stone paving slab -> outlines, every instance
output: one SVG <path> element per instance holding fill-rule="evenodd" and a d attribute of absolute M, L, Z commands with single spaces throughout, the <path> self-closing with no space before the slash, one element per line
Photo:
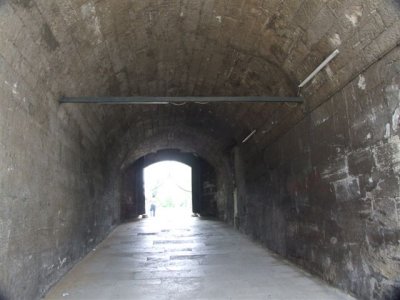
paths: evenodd
<path fill-rule="evenodd" d="M 196 218 L 165 219 L 152 218 L 125 224 L 116 228 L 114 232 L 90 254 L 73 268 L 60 282 L 51 289 L 45 299 L 174 299 L 266 299 L 275 300 L 284 299 L 327 300 L 354 299 L 340 291 L 331 287 L 300 269 L 288 263 L 221 222 Z"/>

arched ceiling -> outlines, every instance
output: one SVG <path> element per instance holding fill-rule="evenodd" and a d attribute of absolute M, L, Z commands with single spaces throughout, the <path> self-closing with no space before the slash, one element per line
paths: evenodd
<path fill-rule="evenodd" d="M 59 1 L 37 0 L 14 0 L 0 2 L 0 37 L 2 41 L 2 57 L 13 70 L 21 76 L 26 84 L 43 98 L 57 100 L 59 96 L 103 96 L 152 95 L 156 96 L 235 95 L 296 95 L 298 84 L 327 56 L 336 48 L 340 49 L 341 55 L 302 92 L 306 97 L 306 104 L 295 108 L 282 104 L 218 104 L 174 106 L 84 106 L 67 109 L 79 110 L 83 120 L 88 113 L 96 115 L 98 129 L 94 130 L 112 143 L 133 126 L 150 131 L 169 123 L 192 125 L 209 131 L 216 130 L 219 135 L 240 141 L 253 129 L 259 129 L 255 140 L 261 148 L 322 102 L 351 78 L 360 72 L 390 46 L 388 40 L 395 41 L 398 36 L 399 10 L 395 0 L 314 1 L 310 0 L 162 0 L 67 0 Z M 389 32 L 391 39 L 385 37 Z"/>
<path fill-rule="evenodd" d="M 268 10 L 275 11 L 278 3 L 262 4 L 256 11 L 250 1 L 137 1 L 126 0 L 122 1 L 67 1 L 62 4 L 42 1 L 38 8 L 50 15 L 49 27 L 54 30 L 54 39 L 58 41 L 58 32 L 65 32 L 69 34 L 69 40 L 82 60 L 83 64 L 97 70 L 98 74 L 93 74 L 96 82 L 101 81 L 106 93 L 117 95 L 203 95 L 214 94 L 223 95 L 273 93 L 292 93 L 294 86 L 285 71 L 280 65 L 285 55 L 282 45 L 285 37 L 277 34 L 270 24 L 263 24 L 268 16 Z M 58 44 L 50 37 L 46 41 L 56 49 Z"/>
<path fill-rule="evenodd" d="M 120 139 L 120 145 L 118 148 L 118 155 L 113 156 L 116 160 L 112 165 L 121 169 L 121 170 L 128 166 L 139 158 L 151 153 L 155 153 L 161 150 L 179 149 L 183 152 L 192 153 L 196 153 L 212 165 L 219 171 L 223 169 L 225 161 L 221 155 L 227 142 L 226 139 L 220 139 L 200 130 L 197 129 L 196 135 L 193 135 L 193 130 L 196 130 L 196 127 L 182 126 L 166 126 L 160 130 L 152 132 L 140 143 L 137 142 L 137 137 L 132 129 L 128 131 L 124 137 Z M 138 145 L 133 148 L 132 145 Z"/>

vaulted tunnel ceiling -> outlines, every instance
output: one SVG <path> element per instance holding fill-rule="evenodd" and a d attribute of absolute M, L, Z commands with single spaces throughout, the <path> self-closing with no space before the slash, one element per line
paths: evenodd
<path fill-rule="evenodd" d="M 227 144 L 233 139 L 239 142 L 253 129 L 259 129 L 253 140 L 261 149 L 333 94 L 342 86 L 379 58 L 385 48 L 379 45 L 380 39 L 389 43 L 397 38 L 395 23 L 399 19 L 397 1 L 346 1 L 218 0 L 185 1 L 179 0 L 152 1 L 130 0 L 108 1 L 69 0 L 63 1 L 33 0 L 15 0 L 3 3 L 0 19 L 0 37 L 8 51 L 2 54 L 2 61 L 21 76 L 35 98 L 52 102 L 62 95 L 73 96 L 108 96 L 146 95 L 163 96 L 224 95 L 296 95 L 298 84 L 327 56 L 336 48 L 342 52 L 302 93 L 306 96 L 306 104 L 293 107 L 283 104 L 218 104 L 174 106 L 78 106 L 65 109 L 79 111 L 83 123 L 88 115 L 96 115 L 99 124 L 93 124 L 93 133 L 100 138 L 105 136 L 111 146 L 129 130 L 133 126 L 144 139 L 147 131 L 161 130 L 165 126 L 175 127 L 186 126 L 198 128 L 215 136 L 223 136 Z M 383 38 L 392 34 L 392 40 Z"/>

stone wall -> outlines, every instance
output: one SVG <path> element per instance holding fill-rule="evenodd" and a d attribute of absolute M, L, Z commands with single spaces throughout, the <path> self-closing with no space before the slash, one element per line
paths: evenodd
<path fill-rule="evenodd" d="M 217 178 L 215 170 L 205 161 L 201 161 L 201 166 L 202 198 L 202 216 L 213 217 L 220 217 L 218 207 L 218 197 L 217 199 L 218 189 Z"/>
<path fill-rule="evenodd" d="M 101 124 L 102 114 L 88 107 L 58 106 L 58 98 L 67 90 L 72 93 L 93 92 L 98 84 L 79 56 L 72 50 L 74 43 L 59 29 L 51 28 L 47 20 L 57 23 L 56 19 L 44 14 L 33 1 L 0 1 L 0 200 L 0 298 L 13 299 L 36 299 L 103 238 L 118 220 L 115 214 L 115 204 L 105 192 L 104 141 L 101 135 Z M 81 76 L 88 78 L 85 84 L 76 80 Z M 54 35 L 58 29 L 61 35 Z"/>
<path fill-rule="evenodd" d="M 0 58 L 0 68 L 5 71 L 0 73 L 0 99 L 1 103 L 0 120 L 0 294 L 7 299 L 35 299 L 40 295 L 67 270 L 90 250 L 106 235 L 117 220 L 113 219 L 113 204 L 104 200 L 104 178 L 101 153 L 95 152 L 89 125 L 80 123 L 78 112 L 61 108 L 43 93 L 32 91 Z M 37 103 L 41 102 L 46 103 L 46 107 Z"/>
<path fill-rule="evenodd" d="M 66 77 L 74 75 L 72 71 L 61 80 L 57 77 L 48 75 L 58 70 L 51 65 L 51 55 L 58 46 L 47 27 L 35 33 L 45 35 L 49 44 L 34 39 L 30 34 L 36 28 L 33 24 L 21 22 L 6 2 L 1 0 L 0 7 L 0 186 L 0 299 L 37 299 L 55 282 L 81 258 L 100 242 L 118 221 L 114 213 L 116 205 L 104 193 L 105 180 L 104 157 L 101 146 L 103 142 L 99 136 L 100 120 L 91 108 L 60 107 L 57 102 L 60 90 L 67 86 L 71 88 Z"/>
<path fill-rule="evenodd" d="M 396 48 L 336 93 L 263 152 L 264 164 L 253 157 L 247 160 L 245 175 L 247 192 L 246 211 L 242 211 L 241 229 L 264 243 L 267 247 L 297 263 L 335 285 L 364 299 L 394 299 L 400 295 L 400 238 L 400 185 L 400 126 L 399 122 L 400 100 L 400 50 Z M 243 152 L 253 145 L 244 145 Z"/>

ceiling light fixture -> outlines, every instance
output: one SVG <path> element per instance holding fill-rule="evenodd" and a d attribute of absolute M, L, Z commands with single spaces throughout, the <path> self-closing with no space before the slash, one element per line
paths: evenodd
<path fill-rule="evenodd" d="M 243 144 L 247 142 L 257 131 L 258 130 L 253 130 L 242 142 Z"/>
<path fill-rule="evenodd" d="M 331 61 L 337 56 L 340 52 L 337 48 L 333 53 L 326 58 L 313 72 L 301 83 L 299 84 L 298 88 L 302 88 L 303 87 L 309 82 Z"/>

